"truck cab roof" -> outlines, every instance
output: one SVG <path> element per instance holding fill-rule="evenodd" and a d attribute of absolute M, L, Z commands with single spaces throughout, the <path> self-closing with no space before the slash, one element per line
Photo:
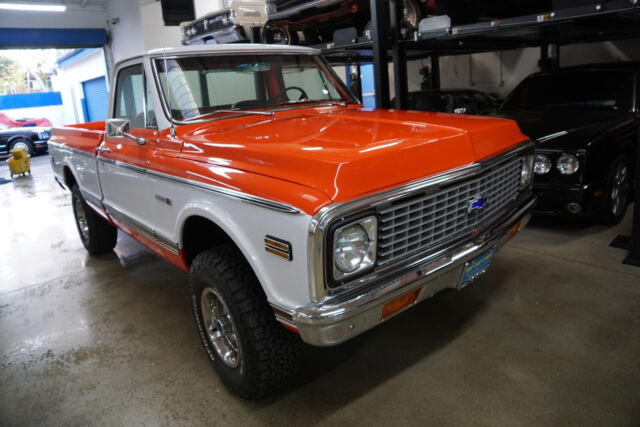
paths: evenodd
<path fill-rule="evenodd" d="M 274 54 L 320 54 L 319 50 L 307 47 L 286 45 L 239 43 L 238 44 L 208 45 L 185 46 L 161 48 L 150 50 L 142 54 L 137 55 L 120 60 L 116 65 L 116 69 L 119 64 L 138 58 L 149 57 L 156 57 L 166 55 L 170 56 L 196 54 L 205 54 L 222 55 L 239 53 Z"/>

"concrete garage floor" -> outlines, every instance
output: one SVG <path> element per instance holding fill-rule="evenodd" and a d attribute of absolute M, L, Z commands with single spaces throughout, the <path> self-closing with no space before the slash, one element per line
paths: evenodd
<path fill-rule="evenodd" d="M 33 158 L 33 175 L 0 186 L 0 367 L 0 425 L 170 424 L 217 425 L 371 425 L 640 425 L 640 269 L 620 264 L 626 252 L 607 247 L 616 234 L 630 231 L 630 214 L 620 226 L 609 230 L 595 225 L 536 220 L 497 256 L 490 271 L 461 292 L 445 292 L 343 346 L 310 351 L 297 386 L 282 395 L 259 402 L 246 402 L 227 391 L 219 382 L 203 352 L 191 316 L 184 273 L 152 255 L 130 239 L 121 234 L 116 253 L 96 258 L 86 256 L 73 223 L 69 195 L 54 183 L 47 156 Z M 6 163 L 1 162 L 0 177 L 9 178 Z"/>

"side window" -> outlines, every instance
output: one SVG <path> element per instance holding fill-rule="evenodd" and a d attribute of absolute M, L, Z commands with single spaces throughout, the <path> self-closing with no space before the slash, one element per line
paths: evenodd
<path fill-rule="evenodd" d="M 145 94 L 143 80 L 142 64 L 139 64 L 124 68 L 119 72 L 116 87 L 116 92 L 114 118 L 128 119 L 131 124 L 131 128 L 145 128 L 144 100 Z"/>

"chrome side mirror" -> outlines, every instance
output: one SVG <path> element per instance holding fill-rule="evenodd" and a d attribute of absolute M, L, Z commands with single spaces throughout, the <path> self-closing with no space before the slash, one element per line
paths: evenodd
<path fill-rule="evenodd" d="M 145 138 L 136 137 L 131 134 L 130 121 L 127 119 L 108 119 L 106 122 L 106 134 L 107 138 L 119 138 L 126 137 L 131 139 L 135 141 L 140 145 L 144 145 L 146 142 Z"/>

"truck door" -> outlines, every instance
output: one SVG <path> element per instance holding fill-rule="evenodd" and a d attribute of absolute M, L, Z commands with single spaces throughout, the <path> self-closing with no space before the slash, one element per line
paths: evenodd
<path fill-rule="evenodd" d="M 150 223 L 150 198 L 146 175 L 148 163 L 147 156 L 148 152 L 147 140 L 153 140 L 155 131 L 147 127 L 146 96 L 145 80 L 142 63 L 133 61 L 119 69 L 114 86 L 115 91 L 110 116 L 115 119 L 125 119 L 129 121 L 130 127 L 129 136 L 113 136 L 105 135 L 105 141 L 98 149 L 99 174 L 103 193 L 103 202 L 110 216 L 117 222 L 149 237 L 153 235 Z"/>

